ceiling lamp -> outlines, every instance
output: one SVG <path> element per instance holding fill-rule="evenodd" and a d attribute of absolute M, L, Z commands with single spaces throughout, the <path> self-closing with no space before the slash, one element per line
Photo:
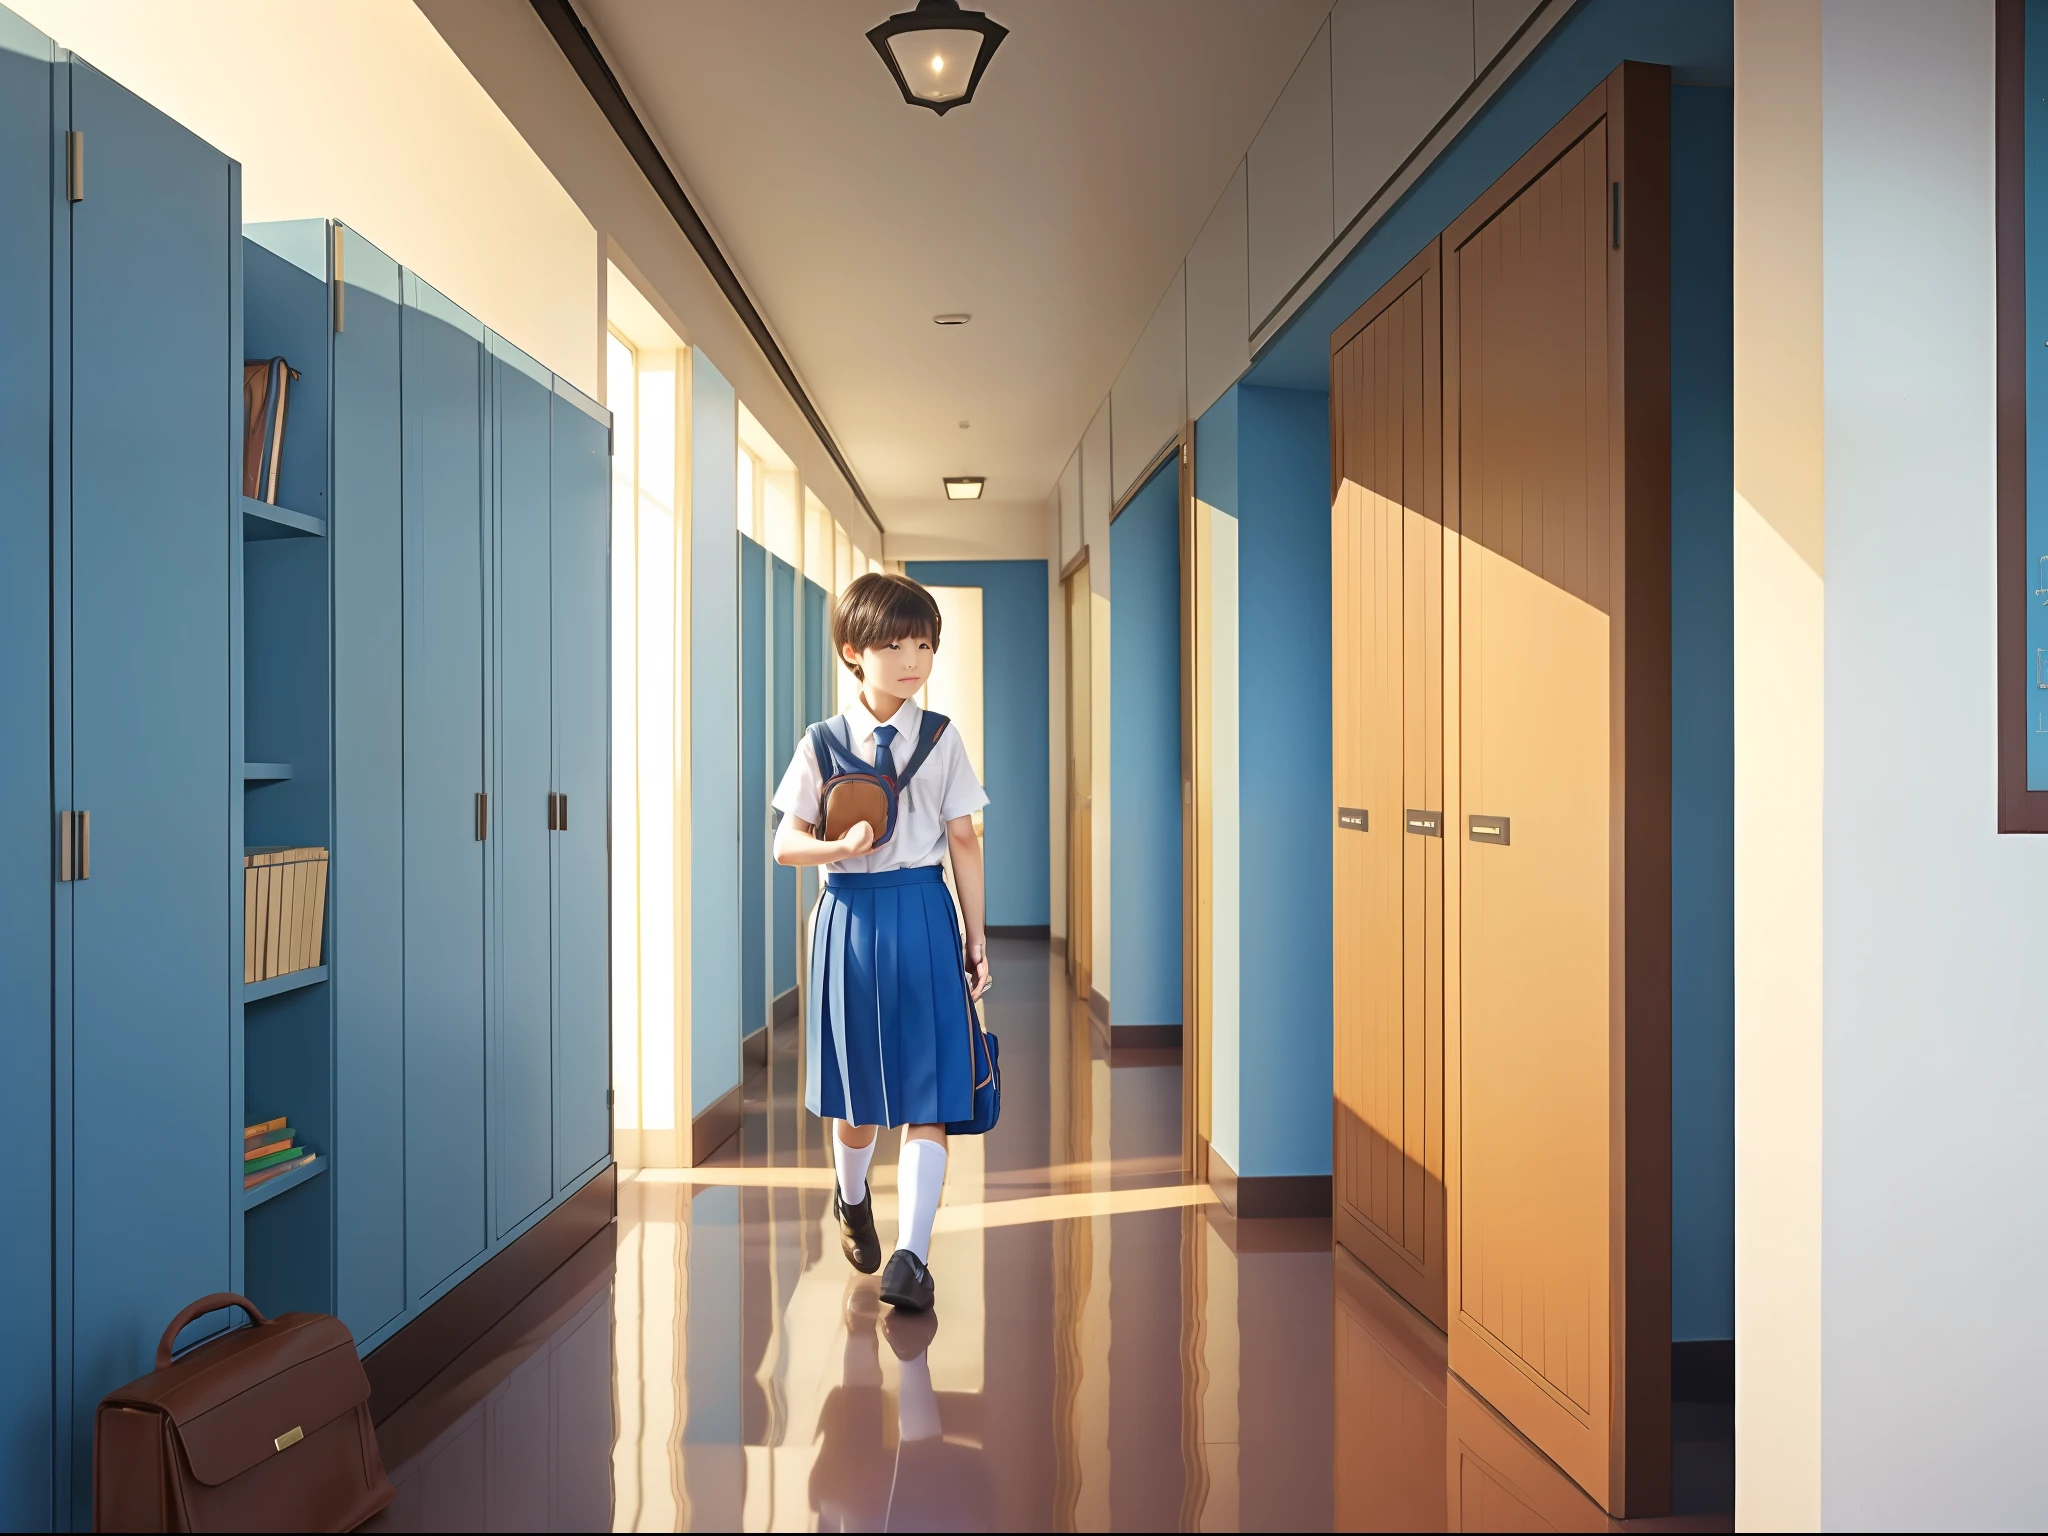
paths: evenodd
<path fill-rule="evenodd" d="M 958 0 L 919 0 L 915 10 L 894 15 L 865 34 L 886 63 L 907 104 L 927 107 L 939 115 L 971 101 L 985 68 L 1008 31 L 981 12 L 961 10 Z"/>
<path fill-rule="evenodd" d="M 985 483 L 985 477 L 977 476 L 963 476 L 943 478 L 946 495 L 949 500 L 978 500 L 982 495 Z"/>

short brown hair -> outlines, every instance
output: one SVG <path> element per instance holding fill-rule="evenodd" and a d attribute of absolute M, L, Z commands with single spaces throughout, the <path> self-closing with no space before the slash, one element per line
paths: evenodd
<path fill-rule="evenodd" d="M 859 653 L 914 636 L 927 637 L 935 653 L 939 647 L 942 615 L 929 591 L 913 579 L 893 573 L 867 573 L 856 578 L 841 595 L 833 614 L 832 635 L 835 652 L 859 680 L 865 681 L 859 664 L 844 659 L 847 646 Z"/>

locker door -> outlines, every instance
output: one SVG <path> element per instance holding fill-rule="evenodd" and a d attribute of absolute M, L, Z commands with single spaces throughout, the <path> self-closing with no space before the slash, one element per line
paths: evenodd
<path fill-rule="evenodd" d="M 560 383 L 552 407 L 552 565 L 556 789 L 566 797 L 567 827 L 555 835 L 557 966 L 556 1113 L 555 1182 L 558 1193 L 573 1186 L 610 1153 L 609 867 L 608 863 L 610 463 L 608 426 L 577 402 L 565 399 Z"/>
<path fill-rule="evenodd" d="M 0 837 L 0 1019 L 0 1158 L 10 1175 L 0 1189 L 0 1310 L 17 1322 L 0 1337 L 0 1528 L 43 1529 L 52 1525 L 50 1397 L 52 1374 L 51 1096 L 52 1092 L 51 749 L 51 306 L 53 54 L 49 41 L 0 9 L 0 657 Z"/>
<path fill-rule="evenodd" d="M 745 1041 L 768 1023 L 772 876 L 768 739 L 771 675 L 769 555 L 761 545 L 741 537 L 739 762 L 741 767 L 739 804 L 741 893 L 741 1041 Z"/>
<path fill-rule="evenodd" d="M 550 572 L 550 377 L 493 337 L 491 436 L 497 516 L 496 646 L 497 732 L 493 838 L 496 920 L 489 1121 L 495 1237 L 502 1237 L 549 1200 L 553 1192 L 553 961 L 551 931 L 553 814 L 552 647 Z"/>
<path fill-rule="evenodd" d="M 401 419 L 402 274 L 396 263 L 352 230 L 336 228 L 343 255 L 345 325 L 333 338 L 333 513 L 329 533 L 333 574 L 334 801 L 335 831 L 330 921 L 335 1018 L 337 1133 L 334 1164 L 338 1314 L 362 1342 L 406 1311 L 405 1194 L 405 780 Z"/>
<path fill-rule="evenodd" d="M 91 1462 L 90 1411 L 102 1394 L 144 1370 L 162 1323 L 193 1297 L 231 1288 L 239 1190 L 233 1176 L 240 1105 L 233 1100 L 231 972 L 239 874 L 233 843 L 240 766 L 232 760 L 231 576 L 240 533 L 235 499 L 238 410 L 237 171 L 225 157 L 86 64 L 70 65 L 71 125 L 86 134 L 86 198 L 71 204 L 70 739 L 73 771 L 59 803 L 91 814 L 90 877 L 69 885 L 72 929 L 73 1467 L 82 1489 Z"/>
<path fill-rule="evenodd" d="M 1333 337 L 1333 452 L 1339 471 L 1332 508 L 1334 877 L 1335 1033 L 1334 1214 L 1337 1240 L 1439 1327 L 1445 1323 L 1443 1141 L 1444 913 L 1443 533 L 1440 522 L 1439 304 L 1434 244 Z"/>
<path fill-rule="evenodd" d="M 485 788 L 484 346 L 481 326 L 408 272 L 403 323 L 404 746 L 407 1273 L 411 1301 L 417 1302 L 483 1251 L 486 1242 L 484 989 L 485 851 L 477 797 Z M 489 823 L 501 823 L 504 807 L 490 806 Z"/>
<path fill-rule="evenodd" d="M 777 781 L 795 753 L 798 729 L 797 610 L 799 579 L 793 567 L 779 558 L 772 558 L 772 742 L 767 769 L 770 785 Z M 771 998 L 778 999 L 797 986 L 797 869 L 773 864 L 771 852 L 772 906 L 772 952 Z"/>
<path fill-rule="evenodd" d="M 1613 1515 L 1658 1515 L 1669 1500 L 1669 1240 L 1670 775 L 1668 352 L 1668 75 L 1628 64 L 1583 103 L 1444 237 L 1445 394 L 1458 531 L 1460 805 L 1460 1001 L 1450 1049 L 1450 1366 Z"/>

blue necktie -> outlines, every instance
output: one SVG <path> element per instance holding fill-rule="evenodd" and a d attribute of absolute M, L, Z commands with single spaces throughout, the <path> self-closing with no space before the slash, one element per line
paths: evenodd
<path fill-rule="evenodd" d="M 896 773 L 892 750 L 892 743 L 898 733 L 897 728 L 880 724 L 875 731 L 876 753 L 874 765 L 876 771 L 894 781 Z"/>

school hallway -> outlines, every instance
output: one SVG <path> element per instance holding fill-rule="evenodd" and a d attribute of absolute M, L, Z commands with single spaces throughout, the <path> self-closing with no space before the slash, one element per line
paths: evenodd
<path fill-rule="evenodd" d="M 784 1029 L 769 1071 L 749 1076 L 743 1132 L 709 1166 L 622 1175 L 616 1231 L 602 1232 L 476 1346 L 379 1428 L 399 1498 L 378 1529 L 861 1530 L 1447 1529 L 1447 1474 L 1500 1476 L 1490 1515 L 1524 1504 L 1560 1528 L 1607 1528 L 1597 1509 L 1445 1371 L 1442 1338 L 1332 1245 L 1326 1219 L 1231 1220 L 1208 1187 L 1180 1177 L 1178 1052 L 1105 1047 L 1044 941 L 998 940 L 988 1019 L 1004 1045 L 1004 1118 L 985 1141 L 957 1137 L 931 1261 L 940 1296 L 929 1321 L 892 1314 L 841 1257 L 829 1208 L 831 1170 L 820 1123 L 802 1112 L 798 1032 Z M 1731 1529 L 1733 1411 L 1727 1405 L 1680 1410 L 1675 1517 L 1643 1528 Z M 878 1223 L 893 1235 L 893 1133 L 875 1161 Z"/>

